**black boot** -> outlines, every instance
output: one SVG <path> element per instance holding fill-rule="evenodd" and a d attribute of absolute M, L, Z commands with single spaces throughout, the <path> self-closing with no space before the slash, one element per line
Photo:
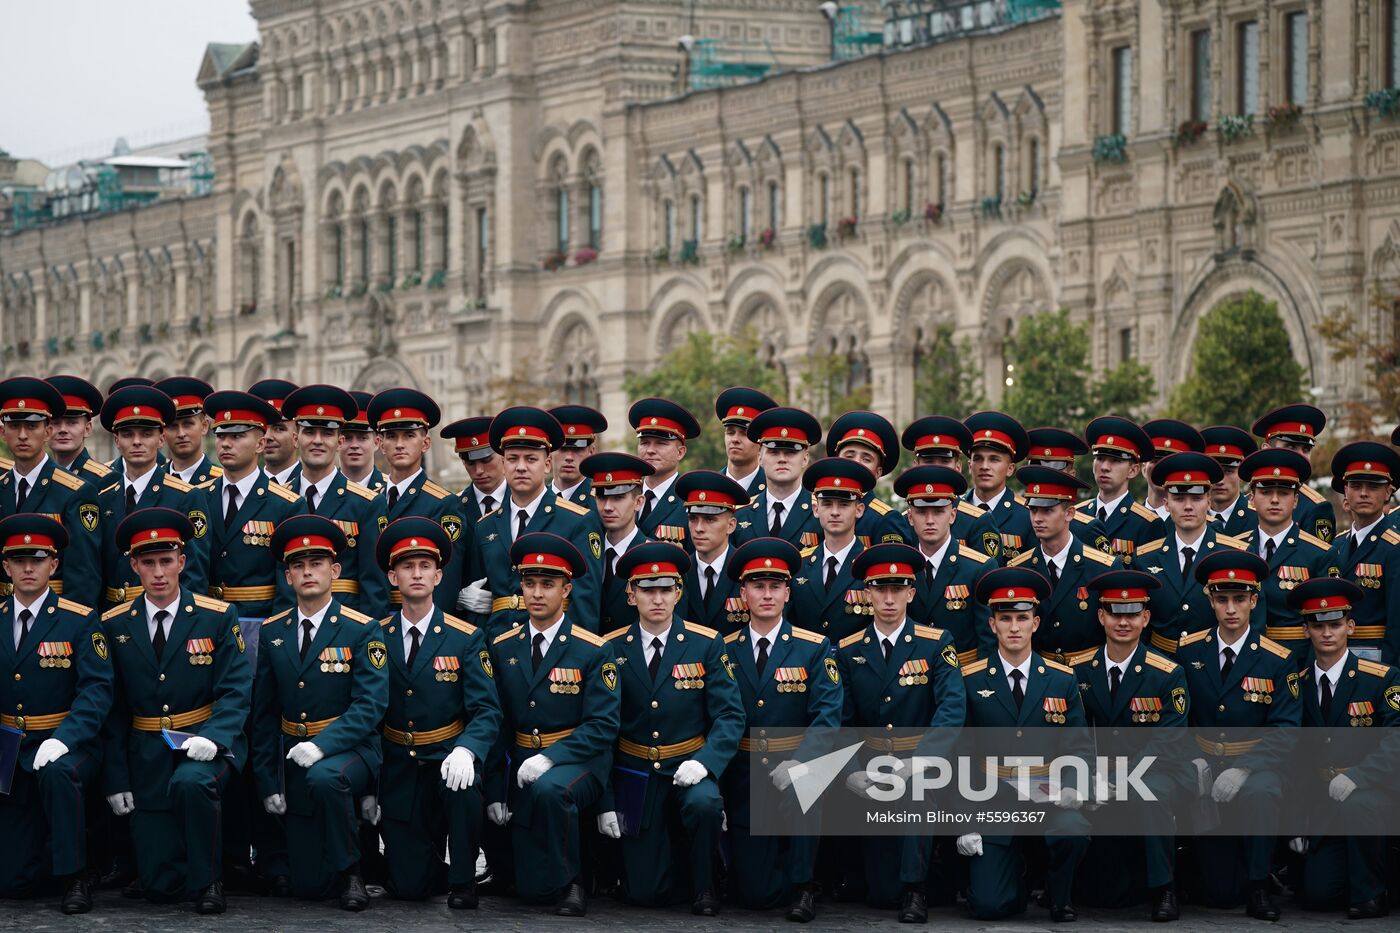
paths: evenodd
<path fill-rule="evenodd" d="M 463 885 L 453 885 L 450 889 L 448 897 L 448 906 L 453 909 L 477 909 L 479 902 L 474 882 Z"/>
<path fill-rule="evenodd" d="M 815 915 L 815 897 L 813 885 L 809 884 L 800 885 L 785 918 L 791 922 L 806 923 L 814 919 Z"/>
<path fill-rule="evenodd" d="M 1347 918 L 1353 920 L 1377 918 L 1388 915 L 1388 906 L 1384 894 L 1379 897 L 1370 899 L 1360 904 L 1350 906 L 1347 911 Z"/>
<path fill-rule="evenodd" d="M 916 887 L 908 887 L 903 893 L 898 918 L 899 923 L 927 923 L 928 914 L 926 899 L 922 890 Z"/>
<path fill-rule="evenodd" d="M 1180 916 L 1179 907 L 1174 889 L 1169 885 L 1158 889 L 1153 899 L 1153 904 L 1151 912 L 1151 921 L 1156 922 L 1169 922 L 1178 920 Z"/>
<path fill-rule="evenodd" d="M 357 868 L 345 873 L 343 890 L 339 899 L 339 903 L 342 909 L 354 912 L 362 911 L 368 907 L 370 899 L 362 877 Z"/>
<path fill-rule="evenodd" d="M 1248 893 L 1246 913 L 1249 917 L 1272 922 L 1278 921 L 1280 917 L 1280 911 L 1270 892 L 1266 883 L 1253 884 Z"/>
<path fill-rule="evenodd" d="M 61 904 L 62 913 L 70 915 L 86 913 L 92 910 L 92 901 L 89 883 L 85 872 L 79 872 L 69 878 Z"/>
<path fill-rule="evenodd" d="M 582 884 L 576 881 L 567 885 L 556 909 L 556 914 L 560 916 L 573 917 L 585 917 L 587 906 L 587 898 Z"/>
<path fill-rule="evenodd" d="M 1051 918 L 1053 922 L 1058 923 L 1076 922 L 1078 918 L 1077 911 L 1072 905 L 1068 905 L 1058 906 L 1052 905 L 1050 909 Z"/>
<path fill-rule="evenodd" d="M 699 894 L 694 900 L 692 906 L 692 913 L 699 916 L 716 917 L 719 911 L 719 900 L 712 890 L 707 889 Z"/>
<path fill-rule="evenodd" d="M 216 880 L 203 890 L 195 899 L 195 909 L 198 914 L 223 914 L 227 908 L 222 883 Z"/>

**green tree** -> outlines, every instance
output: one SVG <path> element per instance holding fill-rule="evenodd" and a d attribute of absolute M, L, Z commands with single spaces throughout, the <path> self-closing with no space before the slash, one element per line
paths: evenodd
<path fill-rule="evenodd" d="M 1253 290 L 1220 303 L 1201 319 L 1193 351 L 1189 376 L 1177 388 L 1170 403 L 1173 416 L 1197 425 L 1230 424 L 1247 430 L 1257 416 L 1282 405 L 1297 402 L 1303 391 L 1304 369 L 1295 359 L 1276 304 Z"/>
<path fill-rule="evenodd" d="M 689 409 L 703 426 L 702 435 L 687 444 L 686 469 L 722 469 L 726 463 L 722 431 L 713 418 L 714 400 L 723 389 L 738 385 L 747 385 L 762 390 L 781 402 L 785 396 L 781 371 L 760 362 L 758 339 L 751 332 L 735 337 L 692 331 L 684 344 L 671 351 L 650 372 L 630 374 L 623 383 L 630 400 L 652 396 L 668 398 Z"/>
<path fill-rule="evenodd" d="M 1359 396 L 1342 402 L 1342 419 L 1348 436 L 1362 436 L 1375 433 L 1380 426 L 1392 423 L 1400 417 L 1400 282 L 1377 283 L 1370 300 L 1371 314 L 1364 319 L 1346 306 L 1333 311 L 1319 324 L 1319 332 L 1336 363 L 1356 359 L 1365 373 L 1365 385 L 1356 386 Z M 1329 430 L 1328 435 L 1339 433 Z"/>
<path fill-rule="evenodd" d="M 824 426 L 846 412 L 856 410 L 868 410 L 872 403 L 872 389 L 868 379 L 860 378 L 849 358 L 834 352 L 809 356 L 799 376 L 798 385 L 802 406 L 809 410 Z"/>
<path fill-rule="evenodd" d="M 982 374 L 975 361 L 977 357 L 969 340 L 955 341 L 953 324 L 945 322 L 939 324 L 932 335 L 928 348 L 919 356 L 915 376 L 915 410 L 917 415 L 942 414 L 960 418 L 985 407 L 985 397 L 982 391 Z"/>
<path fill-rule="evenodd" d="M 1087 324 L 1074 323 L 1067 308 L 1026 318 L 1007 341 L 1005 349 L 1009 381 L 1002 408 L 1028 428 L 1057 427 L 1078 431 L 1092 418 L 1102 414 L 1133 415 L 1152 398 L 1153 382 L 1149 369 L 1136 361 L 1127 361 L 1100 376 L 1094 376 L 1090 360 L 1090 336 Z"/>

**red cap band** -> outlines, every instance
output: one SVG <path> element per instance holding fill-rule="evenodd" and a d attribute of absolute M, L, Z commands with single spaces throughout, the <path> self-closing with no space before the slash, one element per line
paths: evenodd
<path fill-rule="evenodd" d="M 883 455 L 885 451 L 877 434 L 862 428 L 856 428 L 847 432 L 840 440 L 837 447 L 847 443 L 864 443 Z"/>
<path fill-rule="evenodd" d="M 50 418 L 52 413 L 46 403 L 41 400 L 28 398 L 7 399 L 0 408 L 0 414 L 32 414 L 37 413 Z"/>
<path fill-rule="evenodd" d="M 1144 603 L 1149 601 L 1149 595 L 1147 589 L 1127 588 L 1107 589 L 1101 592 L 1099 597 L 1101 602 L 1116 603 Z"/>
<path fill-rule="evenodd" d="M 999 588 L 992 591 L 987 601 L 988 605 L 1011 602 L 1029 602 L 1038 605 L 1039 600 L 1034 589 L 1022 586 L 1018 587 Z"/>
<path fill-rule="evenodd" d="M 863 491 L 859 483 L 847 477 L 827 475 L 817 478 L 814 483 L 813 494 L 829 490 L 840 490 L 844 492 L 850 492 L 856 495 L 862 495 Z"/>
<path fill-rule="evenodd" d="M 178 412 L 189 409 L 202 409 L 204 403 L 203 399 L 196 395 L 182 395 L 171 397 Z"/>
<path fill-rule="evenodd" d="M 1093 442 L 1091 446 L 1092 450 L 1105 449 L 1128 453 L 1141 460 L 1143 452 L 1127 438 L 1120 435 L 1103 435 Z M 1170 448 L 1171 442 L 1168 438 L 1163 440 Z M 1158 443 L 1154 439 L 1154 446 Z"/>
<path fill-rule="evenodd" d="M 650 416 L 642 419 L 636 427 L 638 433 L 646 431 L 658 431 L 672 434 L 684 440 L 686 433 L 684 429 L 678 422 L 662 417 Z"/>
<path fill-rule="evenodd" d="M 1213 459 L 1238 460 L 1243 460 L 1245 454 L 1242 448 L 1229 444 L 1213 444 L 1208 447 L 1207 452 Z"/>
<path fill-rule="evenodd" d="M 775 425 L 767 428 L 761 432 L 759 441 L 786 441 L 810 446 L 810 441 L 806 433 L 801 428 L 780 426 Z"/>
<path fill-rule="evenodd" d="M 591 426 L 579 424 L 560 424 L 566 438 L 596 438 L 596 433 Z"/>
<path fill-rule="evenodd" d="M 1253 571 L 1243 568 L 1223 568 L 1212 572 L 1207 576 L 1206 585 L 1217 583 L 1241 583 L 1258 587 L 1259 579 Z"/>
<path fill-rule="evenodd" d="M 666 577 L 681 577 L 682 575 L 677 565 L 673 563 L 663 562 L 655 562 L 648 564 L 641 564 L 634 568 L 629 575 L 629 579 L 646 579 Z"/>
<path fill-rule="evenodd" d="M 572 568 L 570 564 L 564 557 L 550 553 L 539 552 L 535 553 L 527 553 L 516 567 L 519 572 L 548 570 L 572 576 Z"/>
<path fill-rule="evenodd" d="M 918 438 L 914 444 L 915 453 L 930 449 L 942 449 L 960 453 L 961 447 L 956 437 L 949 435 L 929 435 Z"/>
<path fill-rule="evenodd" d="M 1345 596 L 1328 596 L 1326 597 L 1316 597 L 1303 600 L 1301 610 L 1305 614 L 1313 614 L 1323 612 L 1349 611 L 1352 607 L 1350 602 Z"/>
<path fill-rule="evenodd" d="M 1260 470 L 1253 473 L 1249 482 L 1253 483 L 1266 482 L 1273 480 L 1285 480 L 1295 484 L 1301 484 L 1301 478 L 1299 474 L 1294 468 L 1287 466 L 1276 466 L 1269 470 Z"/>
<path fill-rule="evenodd" d="M 455 444 L 455 450 L 460 453 L 481 449 L 489 446 L 489 438 L 485 435 L 474 435 L 470 436 L 459 436 L 454 438 Z"/>
<path fill-rule="evenodd" d="M 1002 432 L 991 429 L 984 429 L 975 433 L 973 437 L 973 446 L 991 445 L 1001 447 L 1014 454 L 1015 450 L 1015 445 L 1010 436 Z"/>
<path fill-rule="evenodd" d="M 63 396 L 65 402 L 67 414 L 84 414 L 91 415 L 94 413 L 86 401 L 82 397 L 67 395 Z"/>
<path fill-rule="evenodd" d="M 337 406 L 327 405 L 305 405 L 297 410 L 292 420 L 303 419 L 320 419 L 340 421 L 344 421 L 344 411 Z"/>
<path fill-rule="evenodd" d="M 1350 463 L 1343 472 L 1344 479 L 1354 476 L 1381 476 L 1388 480 L 1392 478 L 1388 465 L 1382 462 L 1370 461 Z"/>
<path fill-rule="evenodd" d="M 726 422 L 731 421 L 742 421 L 747 422 L 752 420 L 759 413 L 750 406 L 731 406 L 726 413 L 722 421 Z"/>
<path fill-rule="evenodd" d="M 284 548 L 283 557 L 287 558 L 301 553 L 315 551 L 323 551 L 334 553 L 336 548 L 329 538 L 318 535 L 304 535 L 289 540 Z"/>
<path fill-rule="evenodd" d="M 1031 483 L 1026 488 L 1026 495 L 1030 497 L 1062 499 L 1063 500 L 1072 500 L 1076 498 L 1077 492 L 1076 488 L 1069 485 L 1050 483 Z"/>
<path fill-rule="evenodd" d="M 754 559 L 745 564 L 740 573 L 741 579 L 753 574 L 762 573 L 778 573 L 791 577 L 791 569 L 784 560 L 768 557 Z"/>
<path fill-rule="evenodd" d="M 1312 426 L 1306 423 L 1296 422 L 1280 422 L 1269 427 L 1266 431 L 1266 440 L 1279 435 L 1296 435 L 1312 437 Z"/>
<path fill-rule="evenodd" d="M 157 528 L 143 531 L 138 535 L 132 538 L 129 544 L 129 550 L 167 544 L 183 544 L 184 540 L 176 529 L 164 528 Z"/>
<path fill-rule="evenodd" d="M 1189 449 L 1187 445 L 1177 439 L 1168 437 L 1161 437 L 1157 438 L 1153 438 L 1154 451 L 1158 453 L 1168 453 L 1185 452 Z"/>
<path fill-rule="evenodd" d="M 53 539 L 43 534 L 24 533 L 11 535 L 6 539 L 3 550 L 7 552 L 14 550 L 31 550 L 40 548 L 56 552 L 58 549 Z"/>
<path fill-rule="evenodd" d="M 435 544 L 429 538 L 409 537 L 396 542 L 390 549 L 389 558 L 390 565 L 402 557 L 415 553 L 426 553 L 440 559 L 441 553 Z"/>
<path fill-rule="evenodd" d="M 113 427 L 118 427 L 129 422 L 152 422 L 158 425 L 164 422 L 158 409 L 148 405 L 132 405 L 119 408 L 112 420 Z"/>
<path fill-rule="evenodd" d="M 593 474 L 591 478 L 594 486 L 621 485 L 635 485 L 642 482 L 642 474 L 636 470 L 625 469 L 623 470 L 616 470 Z"/>
<path fill-rule="evenodd" d="M 911 564 L 896 561 L 894 562 L 876 564 L 866 569 L 864 580 L 871 581 L 884 579 L 915 578 L 915 569 Z"/>
<path fill-rule="evenodd" d="M 1199 471 L 1180 471 L 1167 474 L 1162 486 L 1201 485 L 1210 485 L 1211 481 L 1208 475 Z"/>
<path fill-rule="evenodd" d="M 704 489 L 690 491 L 685 501 L 685 506 L 704 505 L 736 508 L 739 504 L 735 498 L 722 491 Z"/>
<path fill-rule="evenodd" d="M 1035 458 L 1041 460 L 1069 461 L 1073 459 L 1074 453 L 1070 448 L 1064 447 L 1043 446 L 1034 448 L 1030 455 Z"/>
<path fill-rule="evenodd" d="M 908 490 L 906 498 L 910 499 L 933 498 L 941 498 L 952 499 L 957 498 L 957 494 L 950 484 L 940 483 L 926 483 L 919 487 L 912 488 Z"/>
<path fill-rule="evenodd" d="M 509 429 L 502 435 L 500 443 L 502 447 L 528 443 L 528 446 L 550 446 L 549 435 L 542 428 L 532 425 L 521 425 Z"/>
<path fill-rule="evenodd" d="M 267 422 L 263 415 L 256 411 L 236 410 L 226 410 L 215 413 L 214 420 L 216 425 L 229 425 L 238 424 L 255 426 L 266 430 Z"/>
<path fill-rule="evenodd" d="M 417 409 L 405 407 L 398 407 L 385 411 L 378 420 L 378 424 L 381 428 L 387 425 L 410 423 L 426 424 L 429 420 L 424 413 Z"/>

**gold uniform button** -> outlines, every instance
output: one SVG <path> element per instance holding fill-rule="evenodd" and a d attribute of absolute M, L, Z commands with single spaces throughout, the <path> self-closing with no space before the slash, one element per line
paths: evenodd
<path fill-rule="evenodd" d="M 659 732 L 657 731 L 653 731 L 651 735 L 652 739 L 659 739 Z"/>
<path fill-rule="evenodd" d="M 532 700 L 529 701 L 529 707 L 533 709 L 536 705 L 536 701 Z"/>
<path fill-rule="evenodd" d="M 169 708 L 168 704 L 164 704 L 166 705 L 162 705 L 162 712 L 167 713 L 169 712 Z"/>
<path fill-rule="evenodd" d="M 406 692 L 407 696 L 411 697 L 415 694 L 414 693 L 413 689 L 409 688 Z"/>
<path fill-rule="evenodd" d="M 416 759 L 416 750 L 409 750 L 409 753 L 410 757 L 415 757 Z"/>
<path fill-rule="evenodd" d="M 160 674 L 158 679 L 162 682 L 166 680 L 166 675 L 162 673 L 163 674 Z"/>
<path fill-rule="evenodd" d="M 23 680 L 22 675 L 19 673 L 14 673 L 14 680 L 18 682 Z"/>
<path fill-rule="evenodd" d="M 650 705 L 653 710 L 659 708 L 659 702 L 655 700 L 652 700 Z"/>
<path fill-rule="evenodd" d="M 759 699 L 756 705 L 760 708 L 764 707 L 765 706 L 765 702 L 763 699 Z"/>
<path fill-rule="evenodd" d="M 1220 704 L 1218 707 L 1218 711 L 1220 712 L 1224 712 L 1226 708 L 1224 704 Z"/>
<path fill-rule="evenodd" d="M 305 685 L 304 681 L 299 681 L 298 684 L 298 688 L 300 689 L 304 689 Z"/>

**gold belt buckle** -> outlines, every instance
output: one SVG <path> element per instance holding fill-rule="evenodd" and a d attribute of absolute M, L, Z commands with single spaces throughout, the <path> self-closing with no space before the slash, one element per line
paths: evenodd
<path fill-rule="evenodd" d="M 1217 757 L 1224 757 L 1225 747 L 1224 743 L 1218 742 L 1214 744 L 1214 752 Z"/>
<path fill-rule="evenodd" d="M 658 762 L 661 758 L 661 753 L 658 747 L 653 746 L 648 748 L 648 759 L 652 762 Z"/>
<path fill-rule="evenodd" d="M 1050 658 L 1058 663 L 1062 664 L 1066 664 L 1065 656 L 1062 650 L 1057 650 L 1051 653 Z"/>
<path fill-rule="evenodd" d="M 415 742 L 413 732 L 404 732 L 404 745 L 407 747 L 412 747 Z"/>
<path fill-rule="evenodd" d="M 26 727 L 26 718 L 22 715 L 16 716 L 16 724 L 18 728 L 22 731 L 24 731 Z"/>
<path fill-rule="evenodd" d="M 879 749 L 888 754 L 892 752 L 894 747 L 893 739 L 882 738 L 876 739 Z"/>
<path fill-rule="evenodd" d="M 524 608 L 523 599 L 523 595 L 513 595 L 510 597 L 511 603 L 510 608 L 513 610 L 519 610 Z"/>
<path fill-rule="evenodd" d="M 209 587 L 209 592 L 212 597 L 218 599 L 222 599 L 224 590 L 223 585 L 213 585 Z"/>
<path fill-rule="evenodd" d="M 757 740 L 757 748 L 760 753 L 768 753 L 768 740 L 765 738 L 761 738 Z"/>
<path fill-rule="evenodd" d="M 172 728 L 172 719 L 168 716 L 161 716 L 159 721 L 161 728 L 169 730 L 168 729 Z"/>
<path fill-rule="evenodd" d="M 305 738 L 308 734 L 306 724 L 302 723 L 298 723 L 296 726 L 296 733 L 298 737 Z"/>
<path fill-rule="evenodd" d="M 530 736 L 531 744 L 531 748 L 537 750 L 543 747 L 541 737 L 537 734 L 533 734 Z"/>

